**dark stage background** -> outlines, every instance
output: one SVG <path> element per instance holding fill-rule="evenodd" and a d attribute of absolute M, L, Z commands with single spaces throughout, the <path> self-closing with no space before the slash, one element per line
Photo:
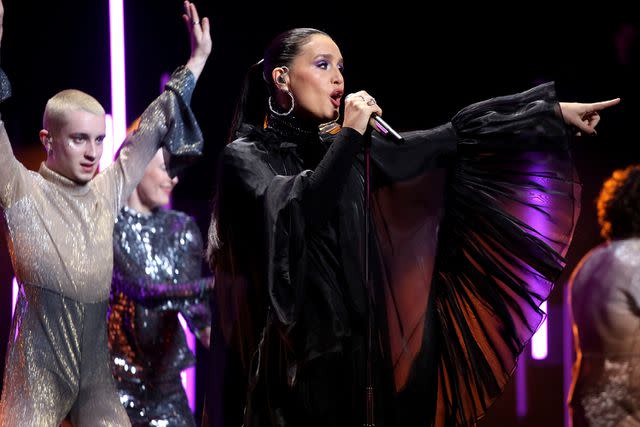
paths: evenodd
<path fill-rule="evenodd" d="M 516 416 L 515 380 L 510 383 L 481 426 L 561 426 L 563 422 L 563 329 L 567 327 L 562 315 L 565 282 L 577 262 L 590 248 L 599 243 L 594 202 L 601 182 L 612 170 L 640 160 L 640 144 L 635 130 L 640 110 L 636 80 L 639 74 L 640 26 L 632 13 L 604 3 L 597 12 L 561 16 L 539 4 L 519 4 L 519 9 L 497 10 L 444 5 L 436 14 L 430 5 L 401 0 L 388 3 L 385 10 L 372 6 L 351 5 L 355 12 L 344 13 L 337 3 L 291 5 L 285 2 L 264 2 L 259 5 L 243 2 L 197 1 L 201 16 L 211 17 L 214 50 L 196 91 L 192 105 L 206 137 L 205 157 L 184 174 L 174 194 L 174 207 L 194 215 L 206 236 L 214 185 L 216 157 L 226 138 L 235 99 L 248 66 L 260 59 L 265 44 L 276 34 L 291 27 L 308 26 L 323 29 L 333 36 L 345 56 L 347 93 L 366 88 L 384 109 L 385 119 L 399 130 L 428 128 L 448 121 L 458 109 L 478 100 L 523 90 L 543 81 L 555 80 L 561 100 L 592 101 L 622 97 L 621 105 L 604 113 L 598 136 L 578 139 L 572 144 L 579 174 L 583 182 L 583 210 L 568 258 L 568 270 L 550 298 L 549 357 L 542 361 L 530 360 L 528 348 L 519 365 L 527 376 L 527 415 Z M 33 170 L 45 158 L 37 137 L 46 100 L 60 89 L 74 87 L 92 94 L 110 111 L 108 0 L 37 2 L 5 0 L 5 31 L 2 47 L 2 65 L 13 83 L 14 96 L 0 108 L 17 156 Z M 188 40 L 180 18 L 182 3 L 177 0 L 125 0 L 128 121 L 132 121 L 159 92 L 160 75 L 187 61 Z M 3 367 L 10 323 L 11 271 L 4 235 L 0 232 L 0 371 Z M 198 348 L 198 417 L 207 379 L 204 349 Z"/>

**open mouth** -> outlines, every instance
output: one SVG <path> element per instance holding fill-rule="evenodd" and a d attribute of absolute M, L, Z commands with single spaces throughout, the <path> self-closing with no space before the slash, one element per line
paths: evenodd
<path fill-rule="evenodd" d="M 343 91 L 337 90 L 333 92 L 332 92 L 330 96 L 333 106 L 337 108 L 340 106 L 342 95 L 343 97 Z"/>

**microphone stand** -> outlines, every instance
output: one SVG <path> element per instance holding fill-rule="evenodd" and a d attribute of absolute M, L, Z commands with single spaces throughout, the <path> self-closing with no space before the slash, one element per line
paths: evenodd
<path fill-rule="evenodd" d="M 370 126 L 365 134 L 364 147 L 364 161 L 365 165 L 364 178 L 364 213 L 365 217 L 364 222 L 364 263 L 365 285 L 367 290 L 368 300 L 367 350 L 366 373 L 366 386 L 365 390 L 366 410 L 364 427 L 375 427 L 374 387 L 373 380 L 374 311 L 375 294 L 373 288 L 370 276 L 370 267 L 369 263 L 370 249 L 370 233 L 371 205 L 371 151 L 372 139 L 371 130 L 374 129 L 383 137 L 397 144 L 405 144 L 404 138 L 376 114 L 373 114 L 369 121 Z"/>
<path fill-rule="evenodd" d="M 364 161 L 365 165 L 364 182 L 364 201 L 365 205 L 364 214 L 364 264 L 365 284 L 369 301 L 368 308 L 367 345 L 366 378 L 366 387 L 365 391 L 366 407 L 366 411 L 364 427 L 375 427 L 374 389 L 373 380 L 373 359 L 372 355 L 373 351 L 374 307 L 374 294 L 370 276 L 369 257 L 370 253 L 369 248 L 371 204 L 370 198 L 371 194 L 371 172 L 370 168 L 371 154 L 371 132 L 369 131 L 365 137 L 364 150 Z"/>

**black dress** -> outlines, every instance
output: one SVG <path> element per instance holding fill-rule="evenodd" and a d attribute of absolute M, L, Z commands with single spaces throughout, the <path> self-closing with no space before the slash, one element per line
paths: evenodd
<path fill-rule="evenodd" d="M 514 370 L 518 356 L 545 316 L 538 307 L 547 298 L 561 270 L 578 215 L 579 190 L 568 149 L 568 136 L 551 82 L 518 94 L 490 99 L 462 109 L 449 123 L 433 129 L 402 134 L 407 142 L 399 146 L 372 136 L 373 184 L 369 262 L 372 293 L 364 284 L 364 187 L 363 136 L 345 127 L 336 134 L 322 134 L 294 118 L 269 117 L 266 129 L 244 126 L 239 137 L 222 152 L 217 201 L 209 242 L 215 248 L 216 286 L 214 333 L 215 383 L 221 387 L 207 397 L 209 425 L 244 426 L 343 426 L 364 425 L 368 318 L 369 309 L 374 317 L 372 348 L 375 419 L 377 426 L 465 425 L 474 423 L 498 396 Z"/>

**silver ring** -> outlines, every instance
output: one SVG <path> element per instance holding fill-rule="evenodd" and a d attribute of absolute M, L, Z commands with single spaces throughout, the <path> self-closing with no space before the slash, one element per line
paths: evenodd
<path fill-rule="evenodd" d="M 192 24 L 193 26 L 200 25 L 200 21 L 192 21 Z"/>
<path fill-rule="evenodd" d="M 376 103 L 376 102 L 375 98 L 371 97 L 367 102 L 367 105 L 370 106 L 375 105 Z"/>

